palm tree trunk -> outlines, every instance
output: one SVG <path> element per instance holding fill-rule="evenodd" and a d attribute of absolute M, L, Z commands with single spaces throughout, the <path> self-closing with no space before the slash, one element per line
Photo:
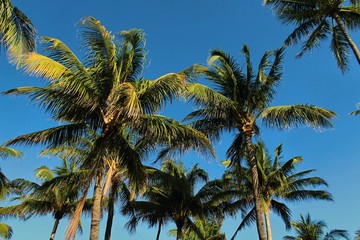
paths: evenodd
<path fill-rule="evenodd" d="M 56 219 L 51 233 L 50 240 L 54 240 L 57 229 L 60 221 L 60 219 Z"/>
<path fill-rule="evenodd" d="M 110 188 L 109 194 L 108 211 L 108 215 L 106 227 L 105 236 L 104 240 L 110 240 L 112 227 L 114 212 L 115 197 L 115 193 L 114 189 L 113 184 L 112 185 Z"/>
<path fill-rule="evenodd" d="M 264 223 L 263 212 L 261 206 L 261 202 L 259 194 L 259 181 L 257 163 L 255 156 L 254 149 L 252 142 L 252 131 L 244 131 L 246 142 L 246 149 L 249 159 L 252 174 L 253 190 L 255 207 L 256 217 L 256 222 L 259 239 L 260 240 L 266 240 L 266 236 Z"/>
<path fill-rule="evenodd" d="M 160 235 L 161 231 L 162 221 L 160 220 L 158 229 L 157 234 L 156 240 L 159 240 L 160 239 Z"/>
<path fill-rule="evenodd" d="M 272 234 L 270 221 L 269 210 L 265 210 L 267 211 L 264 211 L 266 224 L 266 228 L 267 240 L 272 240 Z"/>
<path fill-rule="evenodd" d="M 102 170 L 98 170 L 95 182 L 93 198 L 93 204 L 91 218 L 91 219 L 90 240 L 98 240 L 99 236 L 100 225 L 101 209 L 102 188 L 102 182 L 103 174 Z"/>
<path fill-rule="evenodd" d="M 344 23 L 341 18 L 338 14 L 334 13 L 332 17 L 334 18 L 343 34 L 350 46 L 358 62 L 359 65 L 360 63 L 360 52 L 353 40 L 351 38 L 347 31 L 346 31 Z"/>
<path fill-rule="evenodd" d="M 183 235 L 182 232 L 184 224 L 183 222 L 178 222 L 176 223 L 177 229 L 177 236 L 176 240 L 182 240 Z"/>

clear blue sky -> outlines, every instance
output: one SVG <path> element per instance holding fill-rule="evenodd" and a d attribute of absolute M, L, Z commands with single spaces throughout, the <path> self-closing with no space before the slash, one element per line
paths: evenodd
<path fill-rule="evenodd" d="M 140 0 L 136 1 L 124 0 L 85 1 L 81 0 L 44 1 L 46 0 L 26 1 L 13 0 L 14 4 L 24 11 L 37 27 L 39 36 L 49 36 L 61 39 L 79 56 L 83 54 L 76 38 L 77 32 L 76 24 L 82 17 L 93 16 L 114 33 L 131 28 L 142 28 L 146 34 L 149 63 L 145 70 L 145 77 L 151 79 L 166 73 L 179 71 L 195 63 L 205 63 L 211 48 L 222 48 L 243 62 L 239 53 L 244 43 L 248 44 L 251 50 L 255 67 L 265 50 L 279 47 L 292 28 L 282 26 L 268 8 L 263 6 L 261 0 Z M 353 237 L 355 230 L 360 227 L 360 205 L 358 204 L 360 196 L 360 160 L 360 117 L 349 116 L 349 112 L 356 110 L 356 103 L 360 101 L 360 69 L 352 55 L 351 71 L 342 76 L 329 50 L 329 42 L 324 42 L 321 47 L 299 59 L 294 58 L 295 53 L 299 50 L 298 46 L 287 49 L 282 83 L 275 98 L 274 105 L 301 103 L 314 104 L 335 111 L 339 116 L 334 121 L 335 129 L 318 132 L 308 128 L 294 129 L 282 132 L 263 128 L 262 136 L 271 151 L 280 143 L 284 144 L 284 160 L 301 154 L 304 158 L 303 169 L 317 169 L 316 175 L 326 179 L 330 185 L 328 190 L 333 194 L 335 202 L 311 202 L 292 205 L 293 219 L 298 219 L 300 215 L 310 213 L 314 219 L 325 220 L 330 229 L 336 228 L 349 230 Z M 0 142 L 4 142 L 18 135 L 46 128 L 54 125 L 47 114 L 35 107 L 24 98 L 0 96 L 0 106 L 2 113 L 0 120 Z M 37 158 L 40 148 L 19 148 L 25 153 L 21 160 L 7 159 L 2 161 L 0 165 L 5 174 L 11 179 L 20 177 L 34 180 L 34 169 L 44 164 L 54 166 L 59 162 L 55 159 Z M 14 229 L 13 240 L 36 239 L 45 239 L 49 237 L 53 222 L 52 217 L 38 217 L 27 221 L 6 220 Z M 20 86 L 42 84 L 41 80 L 28 77 L 7 63 L 5 55 L 1 51 L 0 62 L 0 91 Z M 196 162 L 210 173 L 211 177 L 220 176 L 224 170 L 219 163 L 232 139 L 232 135 L 226 135 L 216 146 L 218 154 L 217 159 L 205 159 L 193 154 L 182 158 L 189 167 Z M 113 230 L 113 239 L 155 239 L 156 231 L 140 224 L 136 234 L 130 236 L 123 227 L 126 220 L 121 217 L 116 217 Z M 191 106 L 183 107 L 183 103 L 177 103 L 165 109 L 164 114 L 180 119 L 191 110 Z M 272 214 L 274 240 L 291 233 L 285 231 L 284 226 L 277 216 Z M 230 238 L 242 217 L 226 220 L 223 230 Z M 239 239 L 256 239 L 256 229 L 254 227 L 238 234 Z M 77 239 L 87 239 L 89 232 L 88 218 L 83 221 L 84 234 Z M 63 239 L 63 233 L 67 223 L 64 219 L 60 224 L 56 239 Z M 351 33 L 355 42 L 360 44 L 360 33 Z M 162 239 L 170 239 L 163 230 Z M 175 227 L 170 224 L 167 229 Z"/>

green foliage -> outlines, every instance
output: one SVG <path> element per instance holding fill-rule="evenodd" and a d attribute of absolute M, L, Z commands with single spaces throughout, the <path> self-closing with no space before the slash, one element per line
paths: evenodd
<path fill-rule="evenodd" d="M 327 227 L 324 221 L 312 220 L 309 214 L 305 217 L 304 218 L 301 214 L 301 217 L 300 221 L 296 221 L 291 223 L 292 228 L 296 231 L 296 236 L 286 236 L 282 239 L 287 240 L 295 240 L 299 239 L 306 240 L 330 240 L 345 239 L 349 240 L 350 239 L 349 235 L 346 230 L 342 230 L 336 229 L 326 232 L 323 229 Z"/>

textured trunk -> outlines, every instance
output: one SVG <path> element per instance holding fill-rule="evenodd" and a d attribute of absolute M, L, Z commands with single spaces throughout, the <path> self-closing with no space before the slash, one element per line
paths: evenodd
<path fill-rule="evenodd" d="M 272 234 L 270 221 L 269 210 L 265 210 L 267 211 L 264 211 L 265 215 L 266 227 L 267 240 L 272 240 Z"/>
<path fill-rule="evenodd" d="M 57 229 L 60 221 L 60 219 L 56 219 L 51 233 L 50 240 L 54 240 Z"/>
<path fill-rule="evenodd" d="M 255 207 L 256 217 L 256 222 L 259 239 L 260 240 L 266 240 L 266 236 L 264 222 L 263 213 L 261 205 L 261 202 L 259 194 L 259 181 L 257 163 L 255 156 L 254 148 L 252 142 L 252 131 L 243 133 L 245 134 L 246 142 L 246 151 L 248 155 L 251 169 L 252 173 L 253 189 Z"/>
<path fill-rule="evenodd" d="M 93 198 L 93 204 L 91 218 L 91 219 L 90 240 L 98 240 L 99 238 L 100 222 L 101 212 L 101 208 L 102 188 L 102 180 L 103 176 L 102 170 L 98 170 L 98 171 L 95 182 Z"/>
<path fill-rule="evenodd" d="M 160 235 L 161 231 L 162 221 L 161 222 L 160 220 L 158 229 L 157 233 L 156 240 L 159 240 L 160 239 Z"/>
<path fill-rule="evenodd" d="M 359 65 L 360 63 L 360 54 L 359 50 L 354 42 L 351 38 L 346 29 L 344 23 L 339 15 L 335 13 L 334 15 L 333 13 L 333 17 L 337 23 L 340 29 L 345 37 L 351 48 L 358 62 Z"/>
<path fill-rule="evenodd" d="M 115 191 L 113 185 L 114 187 L 113 183 L 112 186 L 110 188 L 109 194 L 108 211 L 108 215 L 106 227 L 105 236 L 104 240 L 110 240 L 111 236 L 112 225 L 113 221 L 114 214 L 115 196 Z"/>

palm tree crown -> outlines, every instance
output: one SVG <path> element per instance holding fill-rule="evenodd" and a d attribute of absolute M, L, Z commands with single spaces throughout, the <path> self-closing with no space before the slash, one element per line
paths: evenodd
<path fill-rule="evenodd" d="M 301 214 L 301 218 L 300 221 L 296 221 L 291 223 L 292 228 L 296 231 L 296 236 L 286 236 L 282 239 L 287 240 L 295 240 L 299 239 L 306 240 L 330 240 L 345 239 L 349 240 L 350 239 L 348 234 L 346 230 L 342 230 L 336 229 L 332 230 L 329 232 L 325 232 L 323 229 L 327 227 L 324 221 L 312 220 L 309 214 L 305 217 L 304 218 Z"/>
<path fill-rule="evenodd" d="M 309 199 L 322 200 L 332 200 L 331 194 L 326 191 L 314 189 L 315 187 L 327 185 L 326 181 L 318 177 L 306 177 L 315 170 L 307 170 L 299 172 L 296 171 L 298 164 L 302 162 L 301 156 L 294 157 L 284 163 L 280 162 L 282 151 L 282 145 L 276 148 L 274 160 L 267 151 L 263 142 L 258 142 L 255 147 L 255 152 L 259 174 L 259 190 L 263 212 L 266 224 L 267 235 L 267 239 L 271 240 L 272 236 L 270 222 L 270 212 L 272 211 L 280 216 L 283 220 L 287 228 L 290 228 L 291 210 L 281 201 L 292 202 L 304 201 Z M 244 218 L 234 235 L 233 239 L 237 232 L 246 226 L 252 224 L 256 219 L 253 195 L 251 191 L 252 184 L 251 169 L 244 167 L 240 169 L 226 161 L 225 165 L 230 165 L 231 169 L 224 174 L 224 178 L 231 181 L 230 189 L 233 190 L 232 194 L 237 196 L 239 202 L 244 201 L 240 206 L 244 214 Z M 239 205 L 236 201 L 232 204 L 235 206 Z"/>
<path fill-rule="evenodd" d="M 288 45 L 303 41 L 302 49 L 298 56 L 302 56 L 306 52 L 316 47 L 320 47 L 320 42 L 331 36 L 331 49 L 333 52 L 339 68 L 344 72 L 348 69 L 348 52 L 350 47 L 360 65 L 360 53 L 356 45 L 351 38 L 347 30 L 357 30 L 360 26 L 360 0 L 350 0 L 350 5 L 345 6 L 343 0 L 298 0 L 294 1 L 286 0 L 265 0 L 264 2 L 271 5 L 276 12 L 280 20 L 286 24 L 292 23 L 296 25 L 296 28 L 288 37 L 284 43 Z"/>

